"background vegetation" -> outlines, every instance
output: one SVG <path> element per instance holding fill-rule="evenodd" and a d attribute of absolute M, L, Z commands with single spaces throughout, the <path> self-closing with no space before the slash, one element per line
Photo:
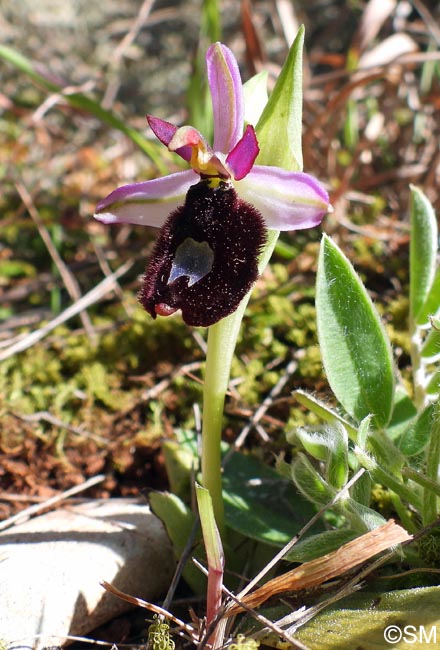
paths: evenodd
<path fill-rule="evenodd" d="M 5 47 L 0 50 L 0 173 L 2 184 L 0 200 L 0 516 L 7 517 L 30 502 L 67 488 L 102 471 L 107 479 L 89 492 L 91 496 L 139 494 L 139 490 L 168 487 L 161 443 L 196 425 L 206 333 L 185 327 L 179 316 L 153 321 L 137 305 L 136 292 L 156 233 L 132 226 L 105 227 L 92 219 L 95 204 L 117 185 L 153 177 L 163 171 L 176 169 L 178 161 L 154 143 L 143 116 L 148 112 L 177 123 L 202 124 L 204 101 L 202 55 L 212 38 L 220 38 L 235 51 L 245 80 L 264 67 L 270 70 L 269 85 L 273 83 L 300 23 L 306 25 L 304 129 L 304 168 L 327 185 L 334 209 L 318 230 L 282 235 L 269 269 L 258 283 L 248 308 L 233 371 L 224 429 L 224 440 L 234 441 L 246 426 L 251 430 L 244 444 L 257 456 L 268 461 L 286 449 L 286 432 L 314 419 L 290 394 L 300 387 L 327 398 L 328 392 L 316 339 L 314 289 L 318 249 L 322 231 L 332 236 L 352 261 L 385 318 L 402 377 L 408 372 L 409 344 L 407 333 L 409 183 L 420 186 L 438 211 L 440 162 L 439 11 L 437 2 L 313 0 L 307 3 L 277 0 L 162 1 L 26 1 L 1 4 L 0 26 Z M 254 418 L 264 399 L 266 408 Z"/>

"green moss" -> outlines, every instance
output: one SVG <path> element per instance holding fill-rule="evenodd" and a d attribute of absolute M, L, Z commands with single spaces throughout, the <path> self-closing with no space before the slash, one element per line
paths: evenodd
<path fill-rule="evenodd" d="M 310 411 L 305 411 L 303 408 L 294 406 L 290 411 L 288 420 L 286 424 L 286 431 L 293 431 L 300 427 L 322 427 L 322 421 L 315 415 Z"/>
<path fill-rule="evenodd" d="M 316 345 L 305 349 L 299 357 L 298 372 L 301 377 L 307 378 L 307 380 L 316 379 L 322 380 L 323 376 L 322 361 L 319 347 Z"/>
<path fill-rule="evenodd" d="M 440 531 L 437 528 L 421 538 L 418 543 L 418 548 L 420 556 L 424 562 L 430 566 L 440 568 Z"/>
<path fill-rule="evenodd" d="M 370 507 L 377 511 L 387 518 L 394 515 L 395 517 L 395 511 L 392 499 L 389 490 L 378 484 L 373 484 L 371 491 L 371 498 Z"/>

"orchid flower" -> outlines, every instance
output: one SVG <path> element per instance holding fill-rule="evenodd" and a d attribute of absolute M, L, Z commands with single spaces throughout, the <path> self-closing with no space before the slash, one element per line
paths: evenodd
<path fill-rule="evenodd" d="M 255 165 L 260 148 L 253 125 L 244 126 L 244 95 L 237 62 L 229 48 L 216 42 L 208 50 L 206 59 L 208 80 L 213 104 L 214 140 L 212 148 L 198 131 L 190 126 L 177 127 L 157 117 L 146 116 L 151 129 L 162 143 L 190 164 L 190 169 L 156 179 L 124 186 L 117 189 L 98 204 L 95 218 L 107 224 L 123 222 L 161 228 L 147 268 L 139 298 L 143 306 L 152 317 L 169 315 L 181 308 L 183 320 L 189 325 L 209 326 L 235 311 L 241 301 L 258 277 L 258 258 L 267 238 L 267 229 L 288 231 L 313 227 L 320 223 L 328 208 L 328 194 L 318 181 L 308 174 L 289 171 L 278 167 Z"/>

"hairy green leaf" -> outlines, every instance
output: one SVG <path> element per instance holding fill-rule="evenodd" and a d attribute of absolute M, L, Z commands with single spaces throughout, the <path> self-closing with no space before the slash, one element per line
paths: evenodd
<path fill-rule="evenodd" d="M 328 553 L 331 553 L 358 536 L 360 532 L 350 529 L 336 529 L 322 532 L 300 540 L 286 555 L 283 559 L 293 562 L 306 562 L 322 556 Z"/>
<path fill-rule="evenodd" d="M 332 390 L 346 411 L 358 421 L 372 413 L 374 425 L 384 427 L 390 418 L 393 405 L 394 385 L 394 371 L 390 343 L 381 324 L 379 316 L 360 279 L 347 259 L 334 242 L 328 237 L 323 235 L 318 266 L 316 300 L 318 336 L 325 370 Z"/>
<path fill-rule="evenodd" d="M 162 492 L 152 492 L 149 496 L 149 500 L 150 506 L 153 512 L 163 523 L 172 544 L 174 553 L 176 560 L 180 559 L 192 532 L 195 520 L 195 514 L 174 494 Z M 190 560 L 186 565 L 183 571 L 183 576 L 192 589 L 197 593 L 202 593 L 205 586 L 205 578 Z"/>
<path fill-rule="evenodd" d="M 352 594 L 337 604 L 326 609 L 298 631 L 295 637 L 308 647 L 323 650 L 351 650 L 355 648 L 367 650 L 383 650 L 388 647 L 398 650 L 405 650 L 409 648 L 416 650 L 425 650 L 438 647 L 438 638 L 440 619 L 439 609 L 440 587 L 406 589 L 399 591 Z"/>
<path fill-rule="evenodd" d="M 436 268 L 436 258 L 438 243 L 438 229 L 434 211 L 429 201 L 419 188 L 411 186 L 411 196 L 410 213 L 411 229 L 410 252 L 410 315 L 413 323 L 425 324 L 428 322 L 429 310 L 427 299 L 434 280 Z M 430 297 L 429 304 L 434 303 L 437 311 L 440 301 L 440 285 L 436 282 L 436 291 L 438 295 Z"/>
<path fill-rule="evenodd" d="M 300 404 L 309 409 L 324 421 L 332 424 L 339 422 L 343 425 L 352 440 L 356 442 L 357 438 L 357 430 L 344 418 L 341 415 L 330 408 L 323 402 L 318 399 L 314 396 L 307 393 L 301 390 L 295 390 L 292 394 Z"/>
<path fill-rule="evenodd" d="M 291 481 L 283 478 L 275 471 L 255 458 L 237 452 L 231 456 L 225 466 L 223 481 L 223 492 L 226 522 L 229 527 L 252 539 L 278 546 L 286 544 L 310 519 L 316 511 L 297 491 Z"/>
<path fill-rule="evenodd" d="M 433 405 L 431 404 L 426 408 L 412 421 L 408 427 L 400 437 L 397 442 L 398 448 L 407 456 L 414 456 L 422 452 L 429 443 L 432 428 L 433 414 Z"/>

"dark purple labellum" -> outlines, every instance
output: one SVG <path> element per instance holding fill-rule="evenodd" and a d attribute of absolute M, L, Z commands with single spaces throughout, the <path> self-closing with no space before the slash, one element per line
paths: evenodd
<path fill-rule="evenodd" d="M 266 240 L 267 234 L 263 218 L 255 207 L 239 198 L 233 188 L 221 181 L 216 189 L 211 188 L 208 181 L 201 181 L 189 189 L 184 205 L 172 212 L 160 232 L 144 277 L 144 283 L 139 295 L 139 300 L 150 315 L 154 318 L 158 315 L 169 315 L 180 308 L 184 322 L 193 326 L 210 326 L 235 311 L 241 301 L 258 277 L 258 257 Z"/>

